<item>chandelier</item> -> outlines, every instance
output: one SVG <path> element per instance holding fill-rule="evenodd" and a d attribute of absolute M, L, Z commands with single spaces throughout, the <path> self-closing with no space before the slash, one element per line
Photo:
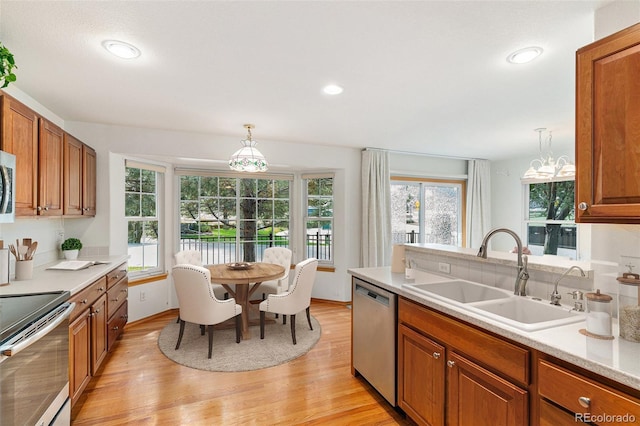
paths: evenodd
<path fill-rule="evenodd" d="M 241 141 L 243 147 L 234 153 L 229 160 L 229 165 L 232 170 L 243 172 L 263 172 L 268 170 L 268 163 L 263 155 L 255 146 L 257 142 L 252 139 L 251 129 L 256 127 L 252 124 L 245 124 L 244 126 L 247 130 L 248 134 L 246 139 Z"/>
<path fill-rule="evenodd" d="M 542 134 L 547 128 L 538 128 L 534 130 L 539 133 L 539 151 L 540 157 L 531 161 L 529 169 L 523 174 L 522 179 L 531 180 L 549 180 L 561 178 L 567 179 L 575 176 L 575 165 L 571 163 L 567 156 L 561 156 L 555 160 L 551 150 L 552 132 L 548 131 L 548 137 L 546 143 L 546 147 L 543 148 Z"/>

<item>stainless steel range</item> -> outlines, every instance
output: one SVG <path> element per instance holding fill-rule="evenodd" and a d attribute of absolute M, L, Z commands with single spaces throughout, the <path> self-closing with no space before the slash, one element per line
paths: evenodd
<path fill-rule="evenodd" d="M 70 425 L 70 412 L 68 371 L 69 365 L 69 324 L 68 319 L 74 305 L 68 302 L 70 292 L 9 295 L 0 296 L 0 424 L 4 426 L 16 425 Z"/>

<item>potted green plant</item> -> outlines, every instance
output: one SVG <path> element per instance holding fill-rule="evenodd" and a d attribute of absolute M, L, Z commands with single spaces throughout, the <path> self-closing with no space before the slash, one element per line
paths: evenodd
<path fill-rule="evenodd" d="M 14 68 L 18 69 L 15 64 L 14 57 L 12 53 L 0 42 L 0 82 L 2 82 L 2 86 L 0 88 L 5 88 L 12 82 L 16 82 L 16 75 L 12 72 Z"/>
<path fill-rule="evenodd" d="M 80 240 L 76 238 L 68 238 L 62 243 L 61 248 L 66 259 L 70 260 L 77 259 L 79 251 L 82 247 L 82 244 Z"/>

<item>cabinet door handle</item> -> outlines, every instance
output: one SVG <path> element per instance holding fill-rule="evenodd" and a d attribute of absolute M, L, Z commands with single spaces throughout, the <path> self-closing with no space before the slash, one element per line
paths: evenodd
<path fill-rule="evenodd" d="M 115 331 L 116 331 L 120 328 L 117 326 L 116 326 L 111 329 Z"/>
<path fill-rule="evenodd" d="M 100 287 L 96 290 L 99 292 L 103 292 L 105 290 L 104 287 Z"/>
<path fill-rule="evenodd" d="M 436 359 L 440 359 L 438 358 L 442 355 L 438 352 L 434 352 L 433 354 L 433 358 Z"/>
<path fill-rule="evenodd" d="M 87 304 L 88 302 L 88 300 L 86 299 L 84 299 L 80 302 L 83 304 Z"/>
<path fill-rule="evenodd" d="M 455 362 L 451 360 L 447 361 L 448 368 L 449 367 L 451 368 L 455 366 Z"/>
<path fill-rule="evenodd" d="M 582 396 L 583 397 L 579 397 L 578 400 L 579 404 L 584 408 L 589 408 L 590 406 L 590 398 Z"/>
<path fill-rule="evenodd" d="M 98 314 L 100 311 L 100 309 L 96 309 L 95 312 L 95 314 Z"/>
<path fill-rule="evenodd" d="M 588 204 L 584 202 L 580 202 L 578 205 L 578 209 L 582 211 L 584 211 L 588 209 Z"/>

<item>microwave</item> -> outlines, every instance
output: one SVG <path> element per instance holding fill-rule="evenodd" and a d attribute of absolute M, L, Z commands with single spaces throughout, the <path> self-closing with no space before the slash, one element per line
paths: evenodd
<path fill-rule="evenodd" d="M 0 223 L 13 223 L 15 219 L 15 175 L 16 159 L 15 155 L 0 150 Z"/>

